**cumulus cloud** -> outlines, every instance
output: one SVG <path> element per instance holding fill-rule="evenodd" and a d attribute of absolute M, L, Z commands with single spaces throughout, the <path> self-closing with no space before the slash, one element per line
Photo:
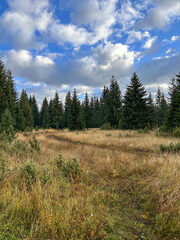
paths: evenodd
<path fill-rule="evenodd" d="M 150 49 L 156 41 L 157 40 L 157 36 L 155 36 L 149 39 L 144 43 L 143 48 L 148 49 Z"/>
<path fill-rule="evenodd" d="M 153 4 L 154 6 L 148 11 L 147 16 L 139 21 L 136 26 L 138 28 L 147 30 L 155 28 L 159 29 L 163 29 L 164 28 L 171 23 L 175 19 L 180 16 L 180 1 L 178 0 L 153 0 Z"/>
<path fill-rule="evenodd" d="M 129 31 L 128 34 L 127 43 L 130 44 L 131 44 L 137 41 L 141 41 L 145 38 L 150 38 L 150 35 L 148 31 L 143 32 L 132 30 L 133 31 Z"/>
<path fill-rule="evenodd" d="M 174 36 L 171 38 L 171 42 L 172 40 L 173 42 L 179 40 L 180 42 L 180 36 Z"/>

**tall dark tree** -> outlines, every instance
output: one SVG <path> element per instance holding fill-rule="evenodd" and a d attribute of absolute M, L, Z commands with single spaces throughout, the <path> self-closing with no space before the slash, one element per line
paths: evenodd
<path fill-rule="evenodd" d="M 110 95 L 108 87 L 104 86 L 102 93 L 101 100 L 101 112 L 102 120 L 103 118 L 102 124 L 106 123 L 110 123 L 110 119 L 111 121 L 110 116 Z"/>
<path fill-rule="evenodd" d="M 128 85 L 125 94 L 124 99 L 123 114 L 122 119 L 119 126 L 125 129 L 140 129 L 146 127 L 148 122 L 148 113 L 147 100 L 146 96 L 147 94 L 144 87 L 140 81 L 136 73 L 134 73 L 131 79 L 130 85 Z"/>
<path fill-rule="evenodd" d="M 1 115 L 5 110 L 7 107 L 6 91 L 6 70 L 3 62 L 0 59 L 0 118 L 1 116 Z"/>
<path fill-rule="evenodd" d="M 109 117 L 108 117 L 110 121 L 111 126 L 116 127 L 118 127 L 120 117 L 122 106 L 121 92 L 119 86 L 119 85 L 116 79 L 115 79 L 113 75 L 112 78 L 110 82 L 109 97 L 109 105 L 110 103 L 109 110 Z"/>
<path fill-rule="evenodd" d="M 155 113 L 155 108 L 151 94 L 151 92 L 148 96 L 147 101 L 148 115 L 148 124 L 151 126 L 149 126 L 150 128 L 154 127 L 155 123 L 155 115 L 156 111 Z"/>
<path fill-rule="evenodd" d="M 82 111 L 81 105 L 77 95 L 76 89 L 74 89 L 72 99 L 70 111 L 69 122 L 69 129 L 72 130 L 79 130 L 83 129 L 84 125 L 83 127 Z"/>
<path fill-rule="evenodd" d="M 92 116 L 90 107 L 88 94 L 86 93 L 84 98 L 83 107 L 83 118 L 85 126 L 86 129 L 87 127 L 87 129 L 91 127 L 92 125 Z"/>
<path fill-rule="evenodd" d="M 22 121 L 22 125 L 24 129 L 22 130 L 25 130 L 25 128 L 32 128 L 33 126 L 33 118 L 31 108 L 29 102 L 29 100 L 27 94 L 25 90 L 22 90 L 21 96 L 19 102 L 20 111 L 22 111 L 22 117 L 23 115 Z"/>
<path fill-rule="evenodd" d="M 43 101 L 40 113 L 40 119 L 41 127 L 45 129 L 48 128 L 49 128 L 49 108 L 47 98 L 45 97 Z"/>
<path fill-rule="evenodd" d="M 56 91 L 55 96 L 53 100 L 53 114 L 52 118 L 53 126 L 54 128 L 58 129 L 63 127 L 64 117 L 62 102 L 60 102 L 59 96 L 57 92 Z"/>
<path fill-rule="evenodd" d="M 49 104 L 49 127 L 53 128 L 53 112 L 54 110 L 53 105 L 53 101 L 54 100 L 50 99 Z"/>
<path fill-rule="evenodd" d="M 176 80 L 171 82 L 170 95 L 170 105 L 166 120 L 165 124 L 168 129 L 169 130 L 173 130 L 176 126 L 179 127 L 180 127 L 180 73 L 176 75 Z"/>
<path fill-rule="evenodd" d="M 39 112 L 37 102 L 35 97 L 34 94 L 32 98 L 31 95 L 29 101 L 30 104 L 33 117 L 33 126 L 35 127 L 39 126 Z"/>
<path fill-rule="evenodd" d="M 69 90 L 68 92 L 65 99 L 65 103 L 64 118 L 64 127 L 67 128 L 68 128 L 70 116 L 71 101 L 71 94 Z"/>
<path fill-rule="evenodd" d="M 93 102 L 94 104 L 92 115 L 93 117 L 93 127 L 98 128 L 102 126 L 101 111 L 101 105 L 99 100 L 98 97 L 94 96 Z"/>
<path fill-rule="evenodd" d="M 17 99 L 17 93 L 15 87 L 15 82 L 14 82 L 12 74 L 10 70 L 7 70 L 6 75 L 6 95 L 7 103 L 6 101 L 7 107 L 11 113 L 12 117 L 15 118 L 16 111 Z"/>

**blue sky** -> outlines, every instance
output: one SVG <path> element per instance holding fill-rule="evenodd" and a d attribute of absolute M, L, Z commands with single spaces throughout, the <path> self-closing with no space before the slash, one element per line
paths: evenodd
<path fill-rule="evenodd" d="M 49 98 L 53 97 L 56 89 L 63 100 L 67 91 L 75 87 L 80 95 L 86 92 L 91 94 L 99 93 L 103 85 L 109 83 L 112 75 L 118 79 L 122 93 L 129 82 L 133 72 L 136 71 L 147 90 L 154 94 L 157 90 L 158 85 L 166 94 L 168 91 L 168 83 L 173 76 L 180 71 L 180 0 L 22 0 L 1 0 L 0 5 L 0 57 L 6 63 L 7 68 L 11 69 L 17 84 L 17 88 L 19 92 L 24 88 L 30 94 L 35 94 L 39 104 L 45 96 Z"/>

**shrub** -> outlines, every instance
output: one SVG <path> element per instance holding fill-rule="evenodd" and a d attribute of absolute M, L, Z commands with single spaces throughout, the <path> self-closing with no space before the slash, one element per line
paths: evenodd
<path fill-rule="evenodd" d="M 33 138 L 32 142 L 30 139 L 29 141 L 31 148 L 36 151 L 40 151 L 40 147 L 39 143 L 34 134 L 33 135 L 32 139 Z"/>
<path fill-rule="evenodd" d="M 81 168 L 80 164 L 77 159 L 78 158 L 73 158 L 68 161 L 66 161 L 63 159 L 61 153 L 55 161 L 56 166 L 60 169 L 65 177 L 72 181 L 73 180 L 80 180 L 80 179 L 82 176 L 82 172 L 83 172 Z"/>
<path fill-rule="evenodd" d="M 106 134 L 106 137 L 111 137 L 113 135 L 109 133 L 110 134 Z"/>
<path fill-rule="evenodd" d="M 141 133 L 149 133 L 149 131 L 147 127 L 143 128 L 145 129 L 140 129 L 136 132 Z"/>
<path fill-rule="evenodd" d="M 15 154 L 21 153 L 25 153 L 29 151 L 30 151 L 30 149 L 28 145 L 25 141 L 17 139 L 17 140 L 14 141 L 12 146 L 11 147 L 11 153 L 17 153 Z"/>
<path fill-rule="evenodd" d="M 7 169 L 7 166 L 5 158 L 3 154 L 1 152 L 0 154 L 0 180 L 4 179 Z"/>
<path fill-rule="evenodd" d="M 105 123 L 104 125 L 99 128 L 102 130 L 112 130 L 113 129 L 110 124 L 111 123 Z"/>
<path fill-rule="evenodd" d="M 7 108 L 2 115 L 1 118 L 0 127 L 0 131 L 1 135 L 0 136 L 0 140 L 4 141 L 11 142 L 16 138 L 16 133 L 14 129 L 14 125 L 15 123 L 13 119 L 9 110 Z"/>
<path fill-rule="evenodd" d="M 31 185 L 35 180 L 37 176 L 38 172 L 38 168 L 36 164 L 35 164 L 33 160 L 29 160 L 28 162 L 23 163 L 20 169 L 20 175 L 23 179 L 24 177 L 26 182 L 28 185 Z"/>
<path fill-rule="evenodd" d="M 160 151 L 164 153 L 165 152 L 169 152 L 169 153 L 171 152 L 175 153 L 180 151 L 180 142 L 176 144 L 171 143 L 168 145 L 161 144 L 160 147 Z"/>
<path fill-rule="evenodd" d="M 176 127 L 173 131 L 173 135 L 176 137 L 180 137 L 180 127 Z"/>

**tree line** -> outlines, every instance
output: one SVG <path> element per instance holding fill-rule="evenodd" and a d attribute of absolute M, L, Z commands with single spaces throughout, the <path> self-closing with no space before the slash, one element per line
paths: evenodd
<path fill-rule="evenodd" d="M 47 97 L 44 98 L 40 111 L 39 110 L 35 96 L 28 96 L 25 90 L 23 90 L 19 98 L 16 91 L 15 84 L 11 71 L 6 69 L 4 64 L 0 59 L 0 119 L 8 118 L 8 116 L 12 118 L 12 124 L 16 130 L 23 131 L 34 128 L 53 128 L 57 129 L 68 128 L 71 130 L 80 130 L 86 128 L 98 128 L 104 126 L 117 129 L 143 129 L 147 126 L 149 129 L 162 127 L 170 132 L 176 127 L 180 127 L 180 73 L 176 75 L 176 77 L 172 79 L 169 88 L 169 99 L 167 99 L 161 91 L 159 87 L 158 88 L 155 101 L 150 94 L 148 94 L 136 73 L 134 73 L 126 90 L 123 97 L 117 80 L 112 75 L 109 86 L 104 86 L 100 97 L 94 96 L 89 97 L 87 93 L 85 94 L 83 102 L 79 100 L 76 89 L 72 93 L 69 91 L 66 96 L 64 106 L 60 98 L 58 92 L 56 92 L 54 98 L 48 102 Z"/>

